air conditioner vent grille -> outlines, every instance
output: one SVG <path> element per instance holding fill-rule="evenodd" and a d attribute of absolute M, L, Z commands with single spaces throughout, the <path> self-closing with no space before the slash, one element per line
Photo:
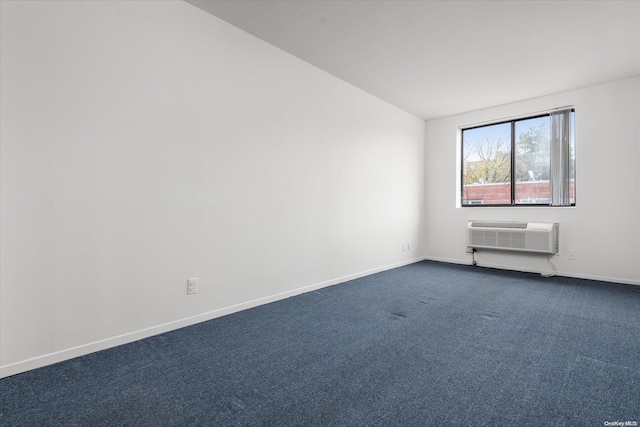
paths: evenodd
<path fill-rule="evenodd" d="M 554 254 L 558 252 L 558 232 L 559 226 L 555 223 L 532 223 L 489 221 L 469 221 L 467 235 L 467 246 L 474 248 L 481 248 Z"/>
<path fill-rule="evenodd" d="M 471 221 L 471 227 L 478 228 L 507 228 L 526 229 L 529 223 L 525 222 L 501 222 L 479 221 Z"/>

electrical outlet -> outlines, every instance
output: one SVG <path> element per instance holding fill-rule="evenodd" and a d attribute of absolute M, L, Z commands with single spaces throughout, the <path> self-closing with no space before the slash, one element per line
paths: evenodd
<path fill-rule="evenodd" d="M 187 294 L 197 294 L 198 292 L 198 278 L 188 278 Z"/>
<path fill-rule="evenodd" d="M 568 259 L 571 260 L 577 260 L 577 255 L 575 250 L 569 250 L 568 253 Z"/>
<path fill-rule="evenodd" d="M 407 251 L 411 250 L 410 249 L 410 244 L 408 241 L 406 244 Z"/>

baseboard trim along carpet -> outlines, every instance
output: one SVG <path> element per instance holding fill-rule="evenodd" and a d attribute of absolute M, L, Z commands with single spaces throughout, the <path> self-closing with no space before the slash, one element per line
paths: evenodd
<path fill-rule="evenodd" d="M 613 277 L 578 274 L 569 273 L 558 271 L 556 275 L 563 277 L 581 279 L 600 281 L 615 283 L 627 284 L 640 286 L 640 281 Z M 503 270 L 545 274 L 552 272 L 550 271 L 543 271 L 526 267 L 478 261 L 478 266 Z M 426 256 L 422 259 L 426 260 L 461 265 L 472 265 L 472 261 L 468 260 L 455 259 L 439 257 Z"/>
<path fill-rule="evenodd" d="M 424 256 L 345 276 L 256 299 L 163 324 L 94 342 L 6 365 L 0 367 L 0 378 L 3 378 L 92 353 L 125 344 L 210 320 L 237 312 L 291 297 L 297 295 L 342 283 L 380 272 L 423 261 Z"/>

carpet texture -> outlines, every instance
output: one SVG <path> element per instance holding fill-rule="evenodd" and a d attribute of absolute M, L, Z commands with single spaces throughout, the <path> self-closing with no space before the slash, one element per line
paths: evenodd
<path fill-rule="evenodd" d="M 0 421 L 2 426 L 352 426 L 482 425 L 495 426 L 603 426 L 607 422 L 640 421 L 640 287 L 560 277 L 543 278 L 538 275 L 424 261 L 276 302 L 161 335 L 0 380 Z"/>

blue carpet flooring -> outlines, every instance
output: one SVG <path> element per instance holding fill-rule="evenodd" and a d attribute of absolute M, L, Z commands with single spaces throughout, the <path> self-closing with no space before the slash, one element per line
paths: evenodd
<path fill-rule="evenodd" d="M 607 422 L 640 421 L 640 287 L 558 277 L 544 278 L 537 275 L 425 261 L 337 285 L 4 379 L 0 381 L 0 420 L 2 426 L 435 426 L 603 426 Z"/>

